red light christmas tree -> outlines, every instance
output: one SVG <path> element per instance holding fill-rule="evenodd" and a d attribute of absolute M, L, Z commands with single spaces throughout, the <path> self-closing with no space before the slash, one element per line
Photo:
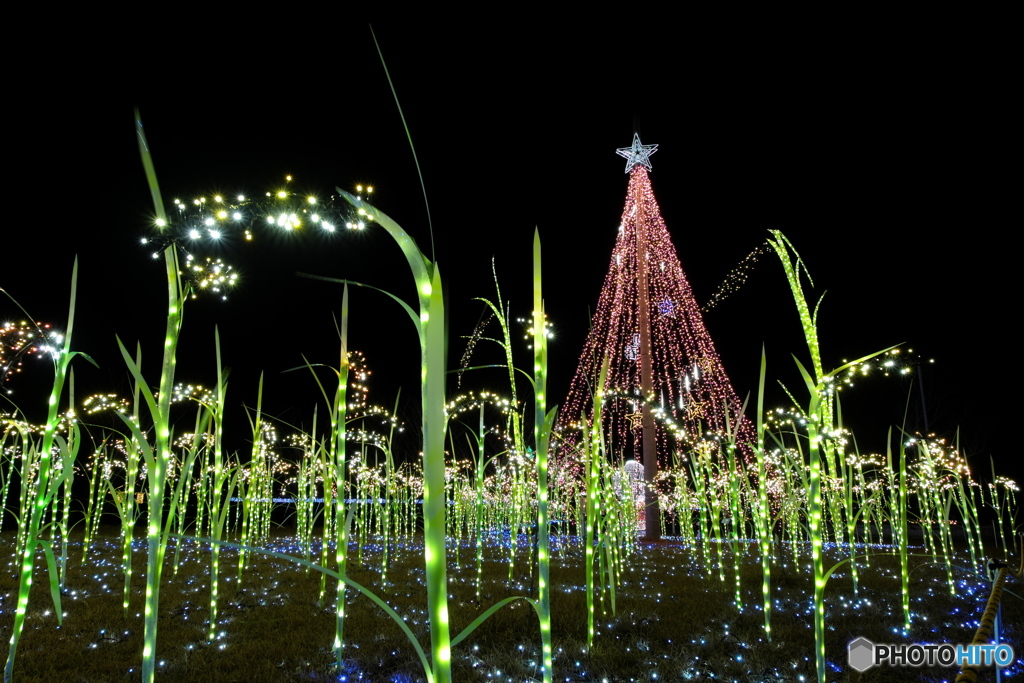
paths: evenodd
<path fill-rule="evenodd" d="M 658 472 L 658 460 L 668 461 L 674 451 L 684 455 L 701 439 L 721 443 L 727 427 L 739 431 L 738 443 L 752 443 L 754 429 L 740 417 L 741 404 L 725 372 L 683 270 L 653 194 L 648 173 L 657 145 L 643 145 L 636 134 L 631 147 L 616 150 L 626 158 L 630 179 L 625 205 L 609 268 L 588 337 L 558 425 L 562 462 L 573 460 L 573 452 L 589 422 L 603 364 L 609 363 L 603 393 L 603 424 L 606 452 L 614 461 L 639 460 L 643 463 L 646 517 L 645 536 L 656 539 L 660 534 L 660 510 L 653 484 Z"/>

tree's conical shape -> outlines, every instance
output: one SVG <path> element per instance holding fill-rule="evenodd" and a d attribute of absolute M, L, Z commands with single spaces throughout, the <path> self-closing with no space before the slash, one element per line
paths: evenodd
<path fill-rule="evenodd" d="M 601 367 L 607 358 L 608 371 L 604 392 L 603 419 L 607 453 L 616 462 L 640 457 L 642 404 L 646 399 L 655 417 L 658 459 L 667 463 L 674 451 L 684 454 L 701 442 L 716 451 L 728 424 L 734 432 L 740 424 L 740 442 L 752 442 L 750 423 L 738 418 L 741 405 L 720 361 L 655 200 L 646 168 L 640 163 L 633 165 L 619 232 L 592 325 L 560 419 L 561 457 L 571 459 L 582 429 L 589 421 Z M 652 394 L 645 397 L 641 389 L 641 342 L 648 338 L 652 377 Z M 648 334 L 641 334 L 640 282 L 646 279 Z M 640 278 L 640 254 L 646 254 L 646 277 Z"/>

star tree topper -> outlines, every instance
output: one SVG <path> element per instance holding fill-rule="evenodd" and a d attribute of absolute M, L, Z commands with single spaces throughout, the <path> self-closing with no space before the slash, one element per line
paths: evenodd
<path fill-rule="evenodd" d="M 625 172 L 630 173 L 633 167 L 639 164 L 644 165 L 649 171 L 653 168 L 648 157 L 657 151 L 658 144 L 650 145 L 645 145 L 641 144 L 638 133 L 634 133 L 633 143 L 631 147 L 617 149 L 616 153 L 627 160 Z"/>

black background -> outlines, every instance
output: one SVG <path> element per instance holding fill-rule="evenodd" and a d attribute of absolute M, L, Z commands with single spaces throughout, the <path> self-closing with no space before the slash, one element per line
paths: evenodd
<path fill-rule="evenodd" d="M 903 342 L 934 363 L 922 375 L 931 427 L 952 438 L 956 430 L 975 470 L 1020 475 L 1015 443 L 1016 345 L 1011 338 L 1016 311 L 1017 217 L 1010 207 L 1011 112 L 1001 45 L 951 18 L 940 30 L 910 23 L 843 27 L 823 17 L 817 30 L 776 32 L 724 22 L 652 29 L 628 23 L 590 32 L 531 21 L 503 26 L 466 26 L 467 17 L 430 27 L 377 23 L 375 29 L 417 152 L 433 220 L 434 247 L 449 298 L 453 367 L 484 308 L 473 297 L 492 297 L 491 258 L 514 317 L 530 314 L 531 240 L 536 225 L 543 241 L 545 299 L 557 335 L 551 346 L 550 402 L 558 402 L 567 389 L 608 264 L 628 181 L 615 148 L 629 145 L 636 125 L 644 143 L 658 143 L 650 178 L 694 293 L 704 302 L 731 269 L 775 228 L 791 238 L 825 297 L 819 320 L 826 366 Z M 320 193 L 370 182 L 378 204 L 429 251 L 430 237 L 416 165 L 370 32 L 364 23 L 264 18 L 257 28 L 201 23 L 84 42 L 88 49 L 54 46 L 64 57 L 60 70 L 29 68 L 14 77 L 14 122 L 7 125 L 12 192 L 0 254 L 0 284 L 36 319 L 64 326 L 72 260 L 80 258 L 75 347 L 96 359 L 100 369 L 76 362 L 76 392 L 128 391 L 129 382 L 114 339 L 143 343 L 144 366 L 156 381 L 165 310 L 163 267 L 138 244 L 154 215 L 134 135 L 132 106 L 140 107 L 165 199 L 272 191 L 291 173 L 293 189 Z M 265 409 L 279 419 L 308 427 L 318 394 L 308 373 L 281 374 L 304 361 L 336 363 L 340 286 L 297 277 L 299 271 L 367 282 L 412 300 L 413 282 L 399 250 L 381 230 L 286 240 L 262 230 L 251 245 L 228 240 L 218 253 L 240 269 L 242 282 L 226 303 L 210 298 L 188 303 L 178 365 L 178 380 L 213 384 L 213 326 L 219 325 L 231 378 L 229 403 L 254 404 L 259 373 L 265 372 Z M 706 323 L 740 397 L 755 391 L 762 343 L 768 352 L 768 375 L 799 389 L 791 353 L 807 359 L 798 318 L 778 261 L 763 256 L 745 289 L 706 314 Z M 392 301 L 365 289 L 352 292 L 350 344 L 368 355 L 373 401 L 390 405 L 401 386 L 405 418 L 414 423 L 419 351 L 412 326 Z M 862 450 L 882 450 L 889 425 L 901 423 L 910 385 L 875 377 L 843 397 Z M 49 381 L 46 367 L 34 363 L 8 387 L 20 409 L 37 416 Z M 467 386 L 502 387 L 503 372 L 466 377 Z M 7 301 L 0 301 L 0 317 L 22 317 Z M 475 362 L 501 360 L 483 344 Z M 920 411 L 916 385 L 910 407 L 912 425 Z M 785 403 L 775 387 L 769 405 Z"/>

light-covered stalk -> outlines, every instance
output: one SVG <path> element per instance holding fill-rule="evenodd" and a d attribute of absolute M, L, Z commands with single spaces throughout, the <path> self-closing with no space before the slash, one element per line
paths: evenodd
<path fill-rule="evenodd" d="M 474 519 L 475 551 L 475 569 L 476 599 L 479 604 L 481 600 L 483 561 L 484 498 L 485 448 L 485 442 L 484 403 L 481 399 L 479 410 L 479 421 L 478 434 L 476 438 L 477 454 L 474 471 L 475 512 Z"/>
<path fill-rule="evenodd" d="M 600 475 L 604 455 L 602 446 L 601 421 L 603 410 L 603 389 L 608 367 L 607 358 L 602 368 L 598 389 L 595 393 L 593 401 L 593 415 L 590 425 L 590 429 L 583 441 L 586 483 L 585 527 L 584 546 L 588 624 L 588 647 L 592 646 L 595 635 L 595 608 L 594 603 L 595 581 L 594 569 L 595 551 L 595 541 L 599 532 L 598 512 L 601 500 Z M 628 481 L 628 494 L 631 504 L 633 499 L 632 482 Z"/>
<path fill-rule="evenodd" d="M 331 438 L 332 464 L 337 491 L 334 503 L 335 547 L 335 559 L 339 575 L 344 577 L 346 573 L 349 527 L 350 517 L 346 515 L 346 421 L 347 409 L 346 402 L 349 368 L 347 341 L 348 319 L 348 288 L 346 284 L 343 293 L 340 334 L 341 347 L 336 391 L 331 413 Z M 338 580 L 336 592 L 336 628 L 333 650 L 337 663 L 342 661 L 343 638 L 345 609 L 345 582 Z"/>
<path fill-rule="evenodd" d="M 907 462 L 905 443 L 900 439 L 897 491 L 896 512 L 896 523 L 899 538 L 898 545 L 901 573 L 901 601 L 904 618 L 904 628 L 909 630 L 911 623 L 909 583 L 909 569 L 908 548 L 909 540 L 908 517 Z M 891 429 L 890 432 L 890 443 L 888 447 L 891 449 Z"/>
<path fill-rule="evenodd" d="M 552 683 L 553 663 L 551 631 L 549 521 L 548 514 L 549 495 L 548 488 L 548 450 L 551 432 L 557 409 L 547 410 L 546 388 L 547 370 L 547 328 L 542 291 L 541 246 L 539 231 L 535 230 L 533 250 L 534 267 L 533 296 L 534 406 L 534 440 L 536 448 L 537 488 L 537 528 L 538 616 L 540 623 L 543 665 L 542 674 L 544 683 Z"/>
<path fill-rule="evenodd" d="M 734 421 L 729 418 L 728 406 L 725 406 L 726 424 L 728 438 L 725 446 L 728 482 L 728 496 L 731 520 L 730 531 L 730 544 L 732 553 L 734 582 L 734 602 L 738 611 L 742 612 L 743 608 L 741 584 L 740 563 L 740 546 L 745 528 L 745 520 L 741 482 L 741 476 L 736 457 L 736 438 L 743 411 L 736 415 Z M 734 422 L 736 426 L 735 431 L 729 429 L 730 422 Z"/>
<path fill-rule="evenodd" d="M 770 593 L 771 581 L 770 565 L 773 522 L 768 495 L 769 483 L 765 455 L 764 424 L 764 392 L 767 363 L 765 350 L 763 345 L 759 378 L 758 399 L 756 418 L 756 436 L 755 455 L 757 470 L 757 509 L 754 515 L 755 527 L 757 531 L 761 557 L 762 573 L 762 600 L 764 616 L 764 628 L 767 641 L 772 642 L 771 623 L 771 597 Z"/>
<path fill-rule="evenodd" d="M 171 446 L 170 405 L 173 392 L 177 345 L 181 327 L 181 309 L 184 299 L 179 278 L 176 248 L 172 245 L 164 251 L 168 282 L 168 310 L 163 359 L 157 401 L 153 407 L 153 419 L 156 436 L 156 448 L 147 459 L 149 491 L 148 499 L 147 542 L 148 549 L 142 677 L 143 683 L 150 683 L 154 680 L 156 664 L 156 646 L 160 587 L 166 544 L 161 537 L 160 522 L 162 518 L 168 466 L 172 459 Z"/>
<path fill-rule="evenodd" d="M 426 258 L 409 235 L 389 217 L 357 197 L 338 188 L 338 192 L 365 215 L 384 228 L 399 245 L 409 264 L 416 286 L 419 311 L 418 316 L 407 304 L 397 299 L 416 324 L 421 348 L 421 377 L 424 549 L 427 590 L 427 609 L 431 627 L 431 683 L 449 683 L 451 679 L 451 640 L 448 616 L 446 538 L 445 464 L 444 445 L 447 421 L 445 411 L 446 348 L 445 309 L 441 278 L 437 264 Z"/>
<path fill-rule="evenodd" d="M 331 448 L 331 437 L 328 435 L 326 442 L 321 441 L 318 447 L 320 474 L 323 484 L 323 521 L 321 535 L 321 566 L 328 566 L 329 554 L 335 528 L 335 517 L 332 513 L 338 491 L 332 459 Z M 321 573 L 318 603 L 322 605 L 326 594 L 326 573 Z"/>
<path fill-rule="evenodd" d="M 203 489 L 209 492 L 200 499 L 200 507 L 208 506 L 207 515 L 211 540 L 210 569 L 210 600 L 207 633 L 207 641 L 212 642 L 216 636 L 219 598 L 220 546 L 231 505 L 231 500 L 238 478 L 239 468 L 226 463 L 223 449 L 224 417 L 227 383 L 223 375 L 219 329 L 215 328 L 217 387 L 213 402 L 205 406 L 211 417 L 213 446 L 209 454 L 209 468 L 201 477 L 209 484 Z"/>
<path fill-rule="evenodd" d="M 264 459 L 263 446 L 263 423 L 262 412 L 263 382 L 264 378 L 261 372 L 258 387 L 256 407 L 248 416 L 252 437 L 252 449 L 246 477 L 241 475 L 239 480 L 241 527 L 241 538 L 242 544 L 237 557 L 237 585 L 241 586 L 248 555 L 246 544 L 257 545 L 250 540 L 259 537 L 259 500 L 262 496 L 264 469 L 261 463 Z"/>
<path fill-rule="evenodd" d="M 28 519 L 23 519 L 21 523 L 25 528 L 24 547 L 20 550 L 21 558 L 18 595 L 4 675 L 4 683 L 9 683 L 12 679 L 18 643 L 25 623 L 34 566 L 36 547 L 40 546 L 43 550 L 48 564 L 51 593 L 58 622 L 63 622 L 59 586 L 52 545 L 41 539 L 43 513 L 56 495 L 59 488 L 70 475 L 72 468 L 65 464 L 59 475 L 51 481 L 52 453 L 55 446 L 59 448 L 64 462 L 72 464 L 79 439 L 77 422 L 72 422 L 68 439 L 62 438 L 57 432 L 61 419 L 59 408 L 65 381 L 68 376 L 70 364 L 75 354 L 70 349 L 74 317 L 77 275 L 77 258 L 73 267 L 68 323 L 62 348 L 54 363 L 55 374 L 48 402 L 47 418 L 41 442 L 36 450 L 38 454 L 38 469 Z M 25 467 L 22 471 L 23 480 L 31 475 Z M 26 432 L 21 439 L 28 438 Z"/>
<path fill-rule="evenodd" d="M 808 392 L 808 400 L 804 415 L 806 433 L 808 482 L 806 506 L 814 577 L 814 620 L 816 667 L 819 683 L 826 682 L 824 592 L 829 576 L 850 558 L 835 564 L 826 571 L 824 563 L 824 515 L 826 508 L 823 501 L 823 470 L 831 465 L 832 470 L 838 474 L 839 469 L 831 436 L 835 428 L 833 409 L 833 389 L 835 377 L 845 370 L 889 350 L 885 349 L 856 360 L 826 374 L 822 366 L 817 331 L 817 310 L 812 314 L 804 294 L 799 272 L 804 266 L 790 242 L 778 230 L 772 230 L 773 238 L 768 240 L 781 262 L 792 292 L 812 361 L 811 372 L 794 358 Z M 905 475 L 905 458 L 901 458 L 900 500 L 905 503 L 906 486 Z M 840 519 L 832 515 L 833 526 L 840 529 Z"/>
<path fill-rule="evenodd" d="M 81 564 L 85 563 L 94 538 L 102 518 L 103 503 L 106 491 L 105 484 L 105 470 L 108 466 L 107 462 L 108 458 L 109 436 L 98 445 L 94 446 L 93 453 L 90 459 L 91 464 L 89 468 L 89 495 L 85 511 L 83 549 L 82 547 Z"/>
<path fill-rule="evenodd" d="M 59 480 L 63 493 L 59 498 L 61 502 L 61 509 L 59 521 L 54 516 L 54 529 L 59 528 L 61 541 L 61 552 L 59 562 L 59 589 L 63 593 L 66 583 L 68 548 L 72 494 L 72 486 L 74 479 L 74 466 L 80 444 L 80 436 L 74 431 L 69 431 L 69 440 L 66 447 L 62 447 L 61 456 L 56 474 Z M 77 426 L 77 418 L 74 412 L 74 374 L 72 369 L 69 375 L 69 410 L 67 416 L 68 421 Z M 55 494 L 54 499 L 55 507 L 59 497 Z"/>
<path fill-rule="evenodd" d="M 137 423 L 127 422 L 139 444 L 143 459 L 147 466 L 148 498 L 147 542 L 148 548 L 142 667 L 142 683 L 152 683 L 155 675 L 159 596 L 166 543 L 161 539 L 161 524 L 164 508 L 164 494 L 167 478 L 167 469 L 172 457 L 171 446 L 170 407 L 173 393 L 176 364 L 176 351 L 181 329 L 184 294 L 180 275 L 176 245 L 172 244 L 163 250 L 168 296 L 166 325 L 158 393 L 155 398 L 137 367 L 119 340 L 122 355 L 132 374 L 136 386 L 141 392 L 148 406 L 155 434 L 155 448 L 149 446 Z M 152 159 L 139 114 L 136 110 L 136 130 L 140 153 L 151 192 L 158 225 L 166 225 L 167 221 Z"/>
<path fill-rule="evenodd" d="M 180 537 L 184 534 L 187 520 L 187 509 L 191 494 L 193 479 L 193 471 L 197 462 L 201 462 L 209 443 L 205 443 L 206 431 L 209 415 L 201 405 L 197 411 L 195 427 L 185 451 L 184 459 L 180 461 L 170 505 L 172 511 L 177 533 Z M 179 540 L 175 545 L 175 549 L 173 561 L 173 578 L 177 577 L 179 571 L 181 553 L 184 543 Z M 202 507 L 202 500 L 197 500 L 197 507 Z M 170 523 L 166 529 L 170 532 Z"/>

